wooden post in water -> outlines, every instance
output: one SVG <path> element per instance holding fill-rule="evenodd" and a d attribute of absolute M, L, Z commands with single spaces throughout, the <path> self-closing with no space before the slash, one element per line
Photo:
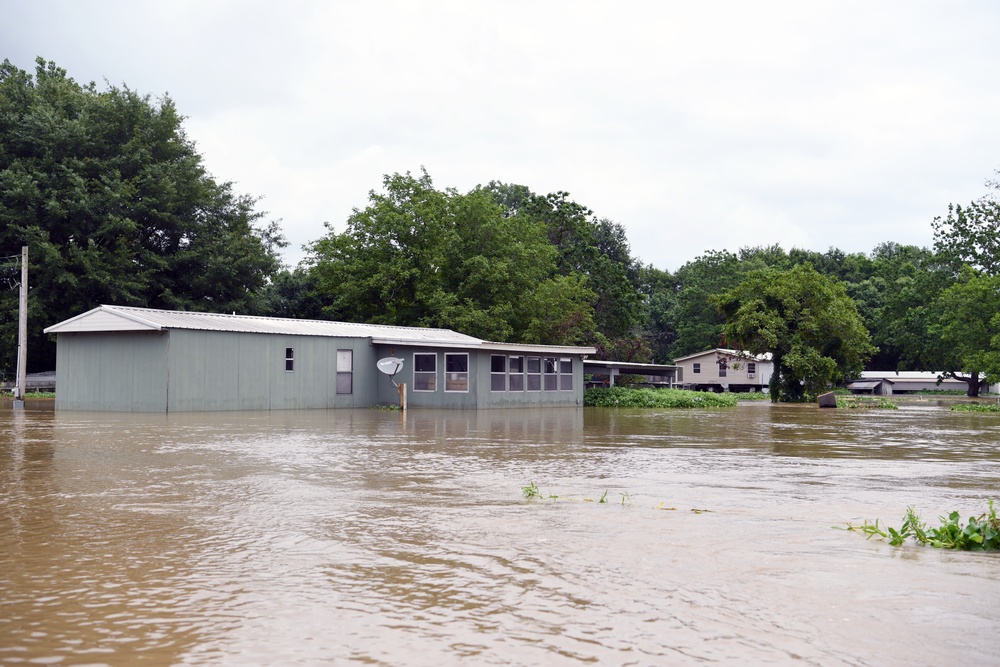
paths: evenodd
<path fill-rule="evenodd" d="M 403 412 L 405 412 L 407 407 L 406 388 L 406 383 L 401 383 L 397 385 L 398 396 L 399 394 L 400 407 Z"/>
<path fill-rule="evenodd" d="M 26 384 L 27 336 L 27 306 L 28 284 L 28 246 L 22 246 L 21 261 L 21 275 L 19 299 L 18 355 L 17 360 L 17 371 L 14 404 L 14 409 L 23 409 Z"/>

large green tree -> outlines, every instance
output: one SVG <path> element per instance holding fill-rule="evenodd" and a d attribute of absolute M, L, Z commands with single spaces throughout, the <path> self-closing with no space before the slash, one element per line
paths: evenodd
<path fill-rule="evenodd" d="M 216 182 L 206 171 L 192 141 L 184 134 L 182 119 L 169 97 L 155 101 L 126 87 L 98 90 L 94 84 L 80 85 L 54 64 L 39 58 L 34 77 L 5 60 L 0 66 L 0 256 L 14 255 L 26 244 L 30 252 L 29 369 L 45 370 L 54 367 L 54 346 L 40 333 L 44 327 L 103 303 L 207 311 L 253 310 L 260 292 L 280 267 L 279 250 L 285 243 L 276 223 L 264 223 L 254 198 L 236 193 L 230 183 Z M 13 332 L 16 326 L 16 296 L 5 289 L 0 295 L 0 368 L 13 363 Z"/>
<path fill-rule="evenodd" d="M 515 205 L 503 206 L 496 197 L 496 184 L 463 194 L 452 189 L 438 190 L 425 170 L 418 176 L 398 173 L 384 177 L 382 192 L 371 191 L 367 208 L 354 210 L 342 233 L 330 228 L 327 235 L 313 244 L 307 261 L 315 277 L 318 293 L 328 301 L 324 312 L 331 318 L 401 325 L 446 327 L 489 340 L 559 344 L 591 342 L 597 337 L 592 307 L 596 297 L 584 275 L 559 275 L 557 248 L 550 242 L 545 224 L 535 217 L 523 214 Z"/>
<path fill-rule="evenodd" d="M 774 366 L 770 389 L 772 401 L 797 401 L 825 390 L 831 383 L 858 375 L 875 349 L 854 303 L 840 282 L 819 273 L 810 264 L 801 264 L 787 270 L 767 269 L 751 271 L 737 287 L 714 298 L 726 321 L 723 330 L 724 339 L 730 346 L 757 355 L 770 352 Z"/>
<path fill-rule="evenodd" d="M 981 382 L 985 380 L 990 383 L 1000 381 L 1000 280 L 1000 276 L 985 274 L 966 266 L 962 271 L 958 281 L 943 290 L 932 306 L 934 317 L 929 329 L 934 339 L 935 368 L 941 372 L 943 377 L 950 377 L 967 382 L 969 397 L 978 396 Z"/>

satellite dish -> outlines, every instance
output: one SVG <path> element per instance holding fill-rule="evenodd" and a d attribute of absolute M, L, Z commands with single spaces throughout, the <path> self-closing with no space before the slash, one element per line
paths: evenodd
<path fill-rule="evenodd" d="M 377 361 L 376 365 L 379 371 L 392 377 L 402 369 L 405 360 L 394 357 L 386 357 Z"/>

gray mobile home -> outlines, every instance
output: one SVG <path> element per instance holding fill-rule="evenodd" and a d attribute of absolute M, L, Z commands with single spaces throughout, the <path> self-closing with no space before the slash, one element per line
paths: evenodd
<path fill-rule="evenodd" d="M 399 402 L 394 382 L 407 384 L 408 407 L 473 408 L 555 407 L 583 405 L 583 359 L 596 350 L 586 347 L 505 344 L 486 341 L 449 330 L 160 310 L 103 305 L 44 330 L 57 340 L 56 408 L 62 410 L 98 410 L 140 412 L 212 411 L 366 407 Z M 385 356 L 403 359 L 403 368 L 391 379 L 377 370 L 376 362 Z"/>

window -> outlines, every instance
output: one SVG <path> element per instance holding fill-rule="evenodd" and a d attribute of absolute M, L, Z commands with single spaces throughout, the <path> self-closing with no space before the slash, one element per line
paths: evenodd
<path fill-rule="evenodd" d="M 294 372 L 294 348 L 286 348 L 285 353 L 285 372 Z"/>
<path fill-rule="evenodd" d="M 509 391 L 517 391 L 519 392 L 524 390 L 524 358 L 520 356 L 511 356 L 509 359 Z"/>
<path fill-rule="evenodd" d="M 537 357 L 526 357 L 526 387 L 527 391 L 541 391 L 541 358 Z"/>
<path fill-rule="evenodd" d="M 445 386 L 443 390 L 453 392 L 468 392 L 469 388 L 469 374 L 468 370 L 469 362 L 469 357 L 467 353 L 445 353 Z"/>
<path fill-rule="evenodd" d="M 756 372 L 756 363 L 754 362 L 748 362 L 747 365 L 747 370 L 748 376 L 753 377 Z"/>
<path fill-rule="evenodd" d="M 725 361 L 721 361 L 718 363 L 719 369 L 718 373 L 720 378 L 723 377 L 727 377 L 727 364 Z"/>
<path fill-rule="evenodd" d="M 547 391 L 555 391 L 558 387 L 557 364 L 557 358 L 544 358 L 544 389 Z"/>
<path fill-rule="evenodd" d="M 353 390 L 353 350 L 337 350 L 336 394 L 352 394 Z"/>
<path fill-rule="evenodd" d="M 571 358 L 563 358 L 559 360 L 559 372 L 560 390 L 565 391 L 573 391 L 573 364 Z"/>
<path fill-rule="evenodd" d="M 695 362 L 697 363 L 693 363 L 693 371 L 691 371 L 695 374 L 700 374 L 701 370 L 701 366 L 700 363 Z"/>
<path fill-rule="evenodd" d="M 507 358 L 503 355 L 491 355 L 491 391 L 498 392 L 502 392 L 506 390 L 507 382 L 506 383 Z"/>
<path fill-rule="evenodd" d="M 437 370 L 436 367 L 437 354 L 414 354 L 414 368 L 413 377 L 414 391 L 424 391 L 431 392 L 436 391 Z"/>

